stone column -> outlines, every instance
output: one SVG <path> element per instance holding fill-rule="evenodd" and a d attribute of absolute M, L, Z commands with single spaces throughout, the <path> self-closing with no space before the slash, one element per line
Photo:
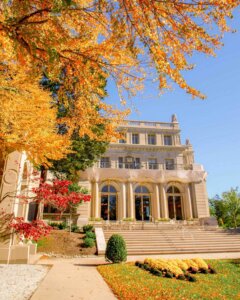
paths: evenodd
<path fill-rule="evenodd" d="M 121 185 L 121 191 L 120 196 L 121 198 L 117 200 L 120 202 L 119 208 L 120 206 L 121 208 L 119 218 L 122 219 L 126 218 L 126 184 L 123 182 Z"/>
<path fill-rule="evenodd" d="M 186 184 L 185 187 L 185 197 L 184 201 L 185 207 L 185 215 L 186 219 L 192 219 L 193 217 L 192 209 L 191 196 L 189 186 L 189 184 Z"/>
<path fill-rule="evenodd" d="M 94 216 L 95 218 L 99 218 L 100 216 L 100 212 L 99 195 L 99 186 L 98 182 L 94 182 L 93 185 L 93 193 L 94 197 L 93 200 L 94 212 Z"/>
<path fill-rule="evenodd" d="M 134 202 L 133 191 L 133 187 L 131 182 L 129 182 L 128 185 L 128 217 L 133 218 L 135 218 L 134 213 Z"/>
<path fill-rule="evenodd" d="M 161 217 L 163 218 L 167 218 L 169 217 L 168 210 L 168 206 L 166 193 L 165 189 L 164 184 L 161 183 L 160 186 L 160 195 L 161 203 L 160 201 L 161 213 Z"/>
<path fill-rule="evenodd" d="M 152 211 L 152 216 L 153 214 L 154 219 L 159 219 L 160 217 L 160 207 L 159 192 L 158 184 L 154 184 L 154 200 L 153 198 L 154 203 L 153 207 L 154 211 Z"/>

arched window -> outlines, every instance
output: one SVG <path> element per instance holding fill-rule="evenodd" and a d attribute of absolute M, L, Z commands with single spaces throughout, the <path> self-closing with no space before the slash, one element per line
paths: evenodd
<path fill-rule="evenodd" d="M 168 207 L 169 217 L 171 219 L 181 220 L 183 219 L 182 206 L 182 199 L 180 191 L 177 187 L 173 186 L 170 186 L 167 190 Z"/>
<path fill-rule="evenodd" d="M 151 217 L 151 202 L 149 190 L 144 186 L 137 186 L 135 190 L 135 214 L 136 220 L 141 221 L 150 221 Z"/>
<path fill-rule="evenodd" d="M 167 190 L 167 193 L 171 193 L 172 195 L 172 193 L 176 194 L 180 194 L 180 192 L 178 188 L 174 186 L 170 186 Z"/>
<path fill-rule="evenodd" d="M 105 185 L 101 190 L 101 218 L 103 218 L 103 220 L 116 220 L 117 218 L 117 192 L 115 188 L 111 185 Z"/>

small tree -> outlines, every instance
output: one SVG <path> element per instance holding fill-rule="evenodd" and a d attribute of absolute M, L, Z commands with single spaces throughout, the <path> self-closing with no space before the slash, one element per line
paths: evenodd
<path fill-rule="evenodd" d="M 240 215 L 240 196 L 238 192 L 238 188 L 233 189 L 232 187 L 231 190 L 229 192 L 225 192 L 222 194 L 223 202 L 224 200 L 224 205 L 226 209 L 227 214 L 229 217 L 234 228 L 236 228 L 238 225 L 238 219 Z"/>
<path fill-rule="evenodd" d="M 117 263 L 121 262 L 126 261 L 127 257 L 127 251 L 125 242 L 122 236 L 117 234 L 113 234 L 108 241 L 105 256 L 106 259 L 113 262 L 113 263 Z"/>
<path fill-rule="evenodd" d="M 215 216 L 217 219 L 219 223 L 219 225 L 222 225 L 226 227 L 232 227 L 236 228 L 240 223 L 240 197 L 237 188 L 233 189 L 233 187 L 231 190 L 223 193 L 221 197 L 218 196 L 213 199 L 210 199 L 209 202 L 211 215 Z"/>
<path fill-rule="evenodd" d="M 60 212 L 60 217 L 68 208 L 70 215 L 70 233 L 71 231 L 71 225 L 72 215 L 76 210 L 77 206 L 84 202 L 90 202 L 91 196 L 87 194 L 87 190 L 70 181 L 66 180 L 54 180 L 52 184 L 46 183 L 47 182 L 42 183 L 39 187 L 32 190 L 36 195 L 34 200 L 45 205 L 49 205 L 55 208 Z"/>

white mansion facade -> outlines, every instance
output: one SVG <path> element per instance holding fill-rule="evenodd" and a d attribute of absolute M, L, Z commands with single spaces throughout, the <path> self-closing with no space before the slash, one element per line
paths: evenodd
<path fill-rule="evenodd" d="M 119 131 L 124 132 L 126 138 L 110 144 L 106 152 L 94 166 L 81 173 L 80 178 L 80 184 L 88 187 L 91 191 L 92 199 L 90 205 L 80 207 L 80 220 L 82 216 L 112 221 L 119 221 L 128 218 L 134 219 L 137 221 L 155 221 L 161 219 L 167 219 L 186 220 L 196 218 L 209 217 L 208 198 L 206 187 L 206 178 L 207 174 L 202 165 L 194 163 L 194 155 L 192 147 L 188 139 L 185 144 L 181 144 L 179 124 L 174 114 L 171 123 L 138 121 L 127 121 L 119 127 Z"/>

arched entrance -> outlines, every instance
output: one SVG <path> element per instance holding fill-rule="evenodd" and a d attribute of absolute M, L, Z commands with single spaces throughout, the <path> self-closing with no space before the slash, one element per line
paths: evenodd
<path fill-rule="evenodd" d="M 151 202 L 149 190 L 144 186 L 138 186 L 135 190 L 135 217 L 137 221 L 150 221 L 151 217 Z"/>
<path fill-rule="evenodd" d="M 167 190 L 168 207 L 169 217 L 171 219 L 181 220 L 183 219 L 182 206 L 182 199 L 181 194 L 178 188 L 174 186 L 170 186 Z"/>
<path fill-rule="evenodd" d="M 115 221 L 117 218 L 117 193 L 116 188 L 110 185 L 107 185 L 103 187 L 101 191 L 101 218 L 104 220 L 108 220 Z"/>

